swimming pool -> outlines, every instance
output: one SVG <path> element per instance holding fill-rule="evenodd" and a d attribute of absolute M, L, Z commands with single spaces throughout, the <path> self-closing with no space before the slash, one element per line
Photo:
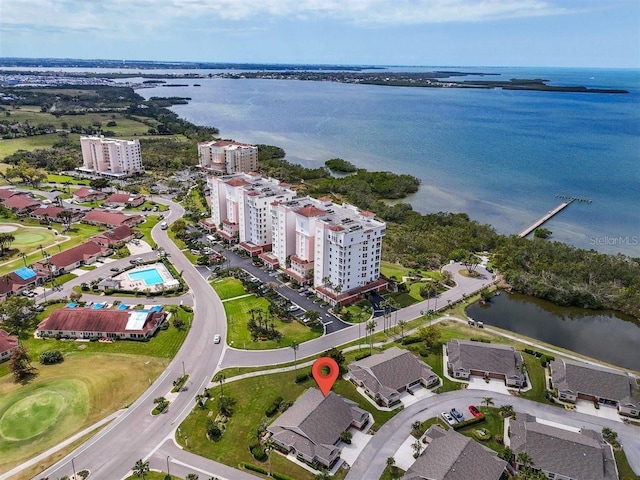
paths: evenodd
<path fill-rule="evenodd" d="M 141 280 L 147 285 L 155 285 L 159 284 L 164 283 L 164 279 L 155 267 L 149 269 L 134 271 L 130 272 L 127 274 L 132 281 L 136 281 Z"/>

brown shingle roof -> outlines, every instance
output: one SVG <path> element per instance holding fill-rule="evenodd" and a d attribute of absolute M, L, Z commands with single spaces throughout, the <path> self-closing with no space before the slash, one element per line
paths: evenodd
<path fill-rule="evenodd" d="M 54 206 L 41 206 L 33 211 L 32 214 L 34 216 L 42 216 L 46 214 L 50 219 L 56 219 L 57 215 L 62 212 L 68 210 L 62 207 Z"/>
<path fill-rule="evenodd" d="M 0 199 L 7 199 L 15 195 L 23 195 L 27 193 L 23 192 L 6 189 L 0 189 Z"/>
<path fill-rule="evenodd" d="M 107 240 L 111 243 L 121 241 L 133 235 L 133 230 L 127 225 L 121 225 L 112 229 L 111 229 L 91 238 L 103 238 Z"/>
<path fill-rule="evenodd" d="M 238 187 L 250 185 L 250 183 L 240 177 L 234 177 L 224 182 L 226 184 L 233 187 Z"/>

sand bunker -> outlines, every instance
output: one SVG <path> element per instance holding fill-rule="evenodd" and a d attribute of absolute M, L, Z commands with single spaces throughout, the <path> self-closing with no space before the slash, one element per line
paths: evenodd
<path fill-rule="evenodd" d="M 18 228 L 17 226 L 7 225 L 0 225 L 0 233 L 7 233 L 16 231 Z"/>

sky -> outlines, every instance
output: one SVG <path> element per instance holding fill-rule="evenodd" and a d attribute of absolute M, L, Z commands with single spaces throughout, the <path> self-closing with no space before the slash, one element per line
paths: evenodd
<path fill-rule="evenodd" d="M 292 63 L 380 65 L 601 67 L 640 68 L 640 0 L 0 0 L 0 57 L 25 57 L 227 62 L 240 63 Z"/>

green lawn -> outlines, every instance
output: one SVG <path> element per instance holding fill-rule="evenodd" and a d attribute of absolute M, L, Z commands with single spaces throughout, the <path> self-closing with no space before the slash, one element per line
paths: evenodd
<path fill-rule="evenodd" d="M 206 409 L 195 408 L 180 427 L 183 437 L 177 436 L 178 441 L 186 450 L 237 468 L 241 462 L 248 462 L 268 468 L 268 462 L 261 463 L 255 460 L 248 450 L 248 439 L 265 418 L 265 412 L 275 398 L 282 396 L 285 402 L 294 401 L 308 388 L 317 386 L 312 379 L 299 384 L 295 384 L 295 371 L 261 376 L 223 384 L 224 394 L 236 400 L 235 410 L 220 441 L 211 443 L 205 436 L 205 426 L 210 409 L 216 416 L 217 412 L 216 401 L 220 394 L 220 386 L 213 388 L 214 400 L 210 400 Z M 379 412 L 368 402 L 358 394 L 353 385 L 346 381 L 339 379 L 334 386 L 334 392 L 344 395 L 358 403 L 360 407 L 373 413 L 378 426 L 393 416 L 397 412 Z M 279 455 L 272 455 L 273 470 L 287 475 L 298 480 L 310 480 L 314 478 L 311 473 L 292 463 Z M 260 392 L 260 395 L 250 395 L 246 392 Z M 185 443 L 184 436 L 186 434 L 188 447 Z M 271 422 L 275 417 L 267 420 Z"/>
<path fill-rule="evenodd" d="M 54 237 L 52 236 L 50 241 L 42 243 L 43 248 L 49 255 L 53 255 L 77 245 L 86 242 L 92 236 L 105 231 L 100 227 L 78 223 L 74 223 L 69 231 L 63 234 L 71 238 L 56 246 L 52 246 Z M 26 263 L 31 264 L 42 259 L 43 255 L 39 244 L 34 244 L 29 247 L 25 246 L 18 249 L 27 255 Z M 26 218 L 19 218 L 13 216 L 0 219 L 1 223 L 14 223 L 19 224 L 25 227 L 40 227 L 33 230 L 40 232 L 41 226 L 37 220 Z M 0 266 L 0 275 L 4 275 L 25 265 L 21 256 L 14 256 L 12 261 L 3 262 Z M 60 232 L 63 229 L 58 225 L 53 227 Z M 52 232 L 45 229 L 44 232 Z"/>
<path fill-rule="evenodd" d="M 619 473 L 620 480 L 640 480 L 640 475 L 636 475 L 635 473 L 629 464 L 625 454 L 624 450 L 614 450 L 614 454 Z"/>
<path fill-rule="evenodd" d="M 189 260 L 193 264 L 197 264 L 197 260 L 199 256 L 191 253 L 190 249 L 188 249 L 184 241 L 176 237 L 175 233 L 169 228 L 167 231 L 169 237 L 174 243 L 182 252 Z"/>
<path fill-rule="evenodd" d="M 54 278 L 56 279 L 53 283 L 52 281 L 46 282 L 45 287 L 50 288 L 55 285 L 61 285 L 65 283 L 79 277 L 75 274 L 71 273 L 66 273 Z"/>
<path fill-rule="evenodd" d="M 32 151 L 37 149 L 50 148 L 62 138 L 57 134 L 49 134 L 45 135 L 42 135 L 27 137 L 12 139 L 8 139 L 0 141 L 0 160 L 4 159 L 5 157 L 14 153 L 18 150 Z M 79 139 L 79 135 L 75 137 Z"/>
<path fill-rule="evenodd" d="M 540 360 L 534 356 L 523 352 L 521 352 L 532 384 L 532 389 L 528 391 L 520 393 L 520 396 L 538 402 L 545 403 L 549 403 L 545 397 L 546 388 L 545 381 L 545 370 L 540 363 Z"/>
<path fill-rule="evenodd" d="M 412 276 L 417 273 L 415 269 L 410 269 L 399 264 L 386 261 L 382 261 L 380 268 L 381 274 L 388 278 L 395 277 L 397 281 L 401 282 L 403 277 L 408 276 Z M 423 277 L 430 277 L 440 281 L 442 277 L 439 271 L 419 270 L 420 275 Z"/>
<path fill-rule="evenodd" d="M 253 309 L 262 310 L 264 318 L 268 316 L 269 301 L 264 298 L 252 297 L 245 297 L 225 302 L 224 306 L 228 323 L 227 342 L 237 348 L 250 349 L 264 349 L 279 348 L 290 345 L 294 341 L 300 343 L 321 336 L 322 332 L 305 326 L 296 321 L 284 322 L 279 319 L 274 320 L 275 328 L 284 335 L 280 340 L 253 341 L 246 324 L 250 318 L 249 311 Z"/>
<path fill-rule="evenodd" d="M 471 438 L 499 453 L 504 449 L 504 445 L 496 440 L 496 435 L 503 435 L 504 431 L 504 420 L 497 408 L 477 406 L 484 415 L 485 421 L 470 425 L 459 429 L 458 432 Z M 491 439 L 486 441 L 480 441 L 475 437 L 473 433 L 475 429 L 485 429 L 491 433 Z"/>
<path fill-rule="evenodd" d="M 69 183 L 75 185 L 81 185 L 88 186 L 91 181 L 84 179 L 80 179 L 70 176 L 66 175 L 54 174 L 47 174 L 47 182 L 57 184 L 64 185 L 65 183 Z"/>
<path fill-rule="evenodd" d="M 238 279 L 230 277 L 229 277 L 211 282 L 211 286 L 217 293 L 221 300 L 225 300 L 233 298 L 244 295 L 247 293 L 241 281 Z"/>
<path fill-rule="evenodd" d="M 145 216 L 145 222 L 135 227 L 135 230 L 140 231 L 143 235 L 143 240 L 149 244 L 152 248 L 158 245 L 156 243 L 151 236 L 151 231 L 157 224 L 161 220 L 156 216 Z"/>
<path fill-rule="evenodd" d="M 389 467 L 385 467 L 385 469 L 382 474 L 379 480 L 393 480 L 400 479 L 404 474 L 406 472 L 398 467 L 394 466 L 390 469 Z"/>

